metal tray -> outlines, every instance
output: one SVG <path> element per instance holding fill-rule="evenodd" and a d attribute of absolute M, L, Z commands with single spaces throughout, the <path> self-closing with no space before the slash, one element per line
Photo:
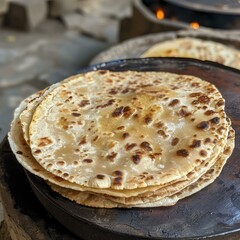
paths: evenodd
<path fill-rule="evenodd" d="M 240 2 L 235 0 L 227 0 L 229 1 L 221 0 L 217 0 L 219 1 L 213 0 L 193 0 L 195 1 L 187 0 L 180 0 L 182 1 L 174 0 L 164 0 L 167 2 L 171 3 L 171 4 L 180 6 L 189 9 L 197 11 L 213 13 L 217 13 L 221 15 L 226 14 L 233 14 L 238 15 L 240 12 Z"/>
<path fill-rule="evenodd" d="M 240 167 L 239 169 L 240 158 L 240 71 L 217 64 L 190 59 L 172 58 L 150 58 L 148 59 L 137 59 L 119 60 L 107 63 L 97 65 L 86 68 L 82 72 L 99 69 L 108 69 L 114 71 L 136 70 L 141 71 L 166 71 L 174 73 L 194 75 L 210 82 L 216 85 L 226 100 L 226 112 L 231 119 L 236 133 L 236 145 L 233 153 L 229 159 L 222 172 L 215 182 L 201 191 L 191 196 L 180 201 L 175 205 L 171 207 L 148 208 L 138 209 L 101 209 L 85 207 L 77 204 L 66 199 L 51 190 L 43 180 L 27 172 L 28 178 L 33 190 L 37 197 L 46 209 L 61 223 L 67 228 L 81 238 L 88 240 L 120 240 L 127 239 L 131 240 L 152 239 L 164 240 L 169 239 L 180 239 L 184 240 L 191 239 L 222 239 L 221 236 L 225 235 L 229 240 L 232 233 L 240 231 Z"/>

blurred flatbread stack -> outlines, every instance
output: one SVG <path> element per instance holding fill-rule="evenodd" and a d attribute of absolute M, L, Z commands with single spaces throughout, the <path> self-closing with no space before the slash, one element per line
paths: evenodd
<path fill-rule="evenodd" d="M 105 208 L 157 207 L 174 205 L 177 201 L 199 191 L 217 178 L 234 148 L 234 131 L 231 127 L 231 123 L 225 112 L 225 102 L 222 96 L 215 86 L 197 77 L 160 72 L 137 72 L 133 71 L 115 72 L 100 70 L 74 76 L 33 95 L 24 100 L 16 110 L 9 134 L 9 140 L 12 150 L 20 164 L 27 170 L 45 180 L 53 190 L 67 198 L 85 206 Z"/>
<path fill-rule="evenodd" d="M 240 69 L 240 52 L 236 49 L 217 42 L 188 37 L 186 38 L 178 38 L 157 43 L 150 48 L 145 52 L 143 53 L 142 57 L 174 57 L 193 58 L 201 60 L 206 60 L 219 63 L 233 68 Z"/>

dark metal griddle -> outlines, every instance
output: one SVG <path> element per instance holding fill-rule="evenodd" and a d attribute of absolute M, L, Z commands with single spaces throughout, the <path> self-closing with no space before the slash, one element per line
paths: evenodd
<path fill-rule="evenodd" d="M 139 59 L 116 61 L 91 67 L 83 71 L 98 69 L 108 69 L 114 71 L 136 70 L 141 71 L 165 71 L 183 74 L 189 74 L 203 78 L 216 85 L 226 99 L 226 110 L 234 125 L 237 140 L 235 150 L 224 169 L 220 177 L 211 185 L 202 191 L 190 197 L 179 202 L 176 206 L 164 208 L 125 209 L 96 209 L 80 206 L 63 198 L 59 195 L 51 191 L 44 182 L 28 174 L 30 182 L 36 195 L 47 209 L 51 213 L 64 225 L 79 236 L 84 236 L 85 239 L 127 239 L 167 239 L 171 238 L 182 239 L 197 239 L 200 237 L 215 236 L 228 233 L 233 231 L 240 230 L 240 175 L 238 166 L 240 159 L 239 144 L 240 110 L 239 106 L 240 102 L 240 71 L 235 70 L 215 64 L 211 64 L 195 60 L 175 59 Z"/>
<path fill-rule="evenodd" d="M 147 208 L 139 209 L 135 208 L 131 209 L 101 209 L 85 207 L 77 204 L 66 199 L 51 190 L 43 180 L 27 172 L 28 178 L 33 190 L 37 197 L 46 209 L 63 225 L 82 239 L 91 240 L 109 240 L 156 239 L 160 240 L 179 239 L 185 240 L 190 239 L 221 239 L 224 234 L 226 239 L 230 239 L 232 233 L 240 231 L 240 71 L 217 64 L 190 59 L 172 58 L 151 58 L 149 59 L 137 59 L 121 60 L 95 65 L 83 70 L 83 72 L 98 69 L 108 69 L 114 71 L 136 70 L 141 71 L 166 71 L 181 74 L 187 74 L 200 77 L 216 85 L 226 100 L 226 112 L 231 119 L 236 133 L 236 145 L 233 154 L 229 159 L 220 176 L 211 185 L 194 195 L 180 201 L 176 205 L 171 207 Z"/>

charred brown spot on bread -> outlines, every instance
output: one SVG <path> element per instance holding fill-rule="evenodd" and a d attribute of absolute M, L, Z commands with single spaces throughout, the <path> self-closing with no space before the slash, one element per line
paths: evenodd
<path fill-rule="evenodd" d="M 129 133 L 125 132 L 124 134 L 123 132 L 122 138 L 125 139 L 129 137 L 131 135 Z"/>
<path fill-rule="evenodd" d="M 148 155 L 153 161 L 155 159 L 155 155 L 154 154 L 150 154 Z"/>
<path fill-rule="evenodd" d="M 139 154 L 135 154 L 137 155 L 133 155 L 132 158 L 133 163 L 136 164 L 136 165 L 140 163 L 141 157 Z"/>
<path fill-rule="evenodd" d="M 83 159 L 83 162 L 86 163 L 92 163 L 93 161 L 94 160 L 90 159 L 86 158 L 88 159 Z"/>
<path fill-rule="evenodd" d="M 152 148 L 148 142 L 145 141 L 141 143 L 140 146 L 142 148 L 147 151 L 152 151 Z"/>
<path fill-rule="evenodd" d="M 141 85 L 138 87 L 143 88 L 154 86 L 151 84 L 139 84 Z"/>
<path fill-rule="evenodd" d="M 193 148 L 197 148 L 201 146 L 201 140 L 193 140 L 191 145 L 188 147 Z"/>
<path fill-rule="evenodd" d="M 194 174 L 195 173 L 191 172 L 186 175 L 188 178 L 191 178 Z"/>
<path fill-rule="evenodd" d="M 83 121 L 77 121 L 78 126 L 79 125 L 83 125 Z"/>
<path fill-rule="evenodd" d="M 105 176 L 101 174 L 97 174 L 96 177 L 98 179 L 102 180 L 106 177 Z"/>
<path fill-rule="evenodd" d="M 43 147 L 51 144 L 52 142 L 52 140 L 47 137 L 44 137 L 39 139 L 39 144 L 38 145 L 39 147 Z"/>
<path fill-rule="evenodd" d="M 193 105 L 195 105 L 199 104 L 198 100 L 194 100 L 190 103 Z"/>
<path fill-rule="evenodd" d="M 156 157 L 158 157 L 162 155 L 162 153 L 160 152 L 156 152 L 152 154 Z"/>
<path fill-rule="evenodd" d="M 140 116 L 138 114 L 134 114 L 133 117 L 134 118 L 138 118 Z"/>
<path fill-rule="evenodd" d="M 61 170 L 57 170 L 56 173 L 56 174 L 61 175 L 62 173 L 62 171 Z"/>
<path fill-rule="evenodd" d="M 122 177 L 123 176 L 123 172 L 119 170 L 117 170 L 113 172 L 113 175 L 118 177 Z"/>
<path fill-rule="evenodd" d="M 114 145 L 115 147 L 117 143 L 114 141 L 110 141 L 107 145 L 108 148 L 110 149 L 114 147 Z"/>
<path fill-rule="evenodd" d="M 204 144 L 207 144 L 211 142 L 211 139 L 209 138 L 207 138 L 204 140 Z"/>
<path fill-rule="evenodd" d="M 188 112 L 186 107 L 183 106 L 178 112 L 178 115 L 182 117 L 187 117 L 192 114 L 190 113 L 192 112 Z"/>
<path fill-rule="evenodd" d="M 158 130 L 157 133 L 159 135 L 163 137 L 163 138 L 167 138 L 168 136 L 165 132 L 164 130 Z"/>
<path fill-rule="evenodd" d="M 57 182 L 61 182 L 64 181 L 61 177 L 57 176 L 54 176 L 54 178 Z"/>
<path fill-rule="evenodd" d="M 46 168 L 50 168 L 54 165 L 52 163 L 48 163 L 46 166 Z"/>
<path fill-rule="evenodd" d="M 139 177 L 137 178 L 141 179 L 145 179 L 146 177 L 146 176 L 141 174 L 137 176 Z"/>
<path fill-rule="evenodd" d="M 211 119 L 210 118 L 210 122 L 213 124 L 219 124 L 220 122 L 220 118 L 219 117 L 215 117 Z"/>
<path fill-rule="evenodd" d="M 207 89 L 208 94 L 209 93 L 213 93 L 216 92 L 215 88 L 213 86 L 209 86 Z"/>
<path fill-rule="evenodd" d="M 27 102 L 31 103 L 32 102 L 40 96 L 38 96 L 34 98 Z"/>
<path fill-rule="evenodd" d="M 210 99 L 207 95 L 203 95 L 198 97 L 198 102 L 204 104 L 208 104 L 210 101 Z"/>
<path fill-rule="evenodd" d="M 173 99 L 168 105 L 168 106 L 173 107 L 180 103 L 181 102 L 177 99 Z"/>
<path fill-rule="evenodd" d="M 160 121 L 156 123 L 155 122 L 154 127 L 159 128 L 161 128 L 165 125 Z"/>
<path fill-rule="evenodd" d="M 202 150 L 199 152 L 200 156 L 205 157 L 207 156 L 207 152 L 204 150 Z"/>
<path fill-rule="evenodd" d="M 81 138 L 79 142 L 79 145 L 82 145 L 87 143 L 86 138 L 86 136 L 85 136 Z"/>
<path fill-rule="evenodd" d="M 216 112 L 212 110 L 207 110 L 204 114 L 208 116 L 214 114 Z"/>
<path fill-rule="evenodd" d="M 95 136 L 93 140 L 94 142 L 98 140 L 99 136 Z"/>
<path fill-rule="evenodd" d="M 195 82 L 190 85 L 193 87 L 199 87 L 201 85 L 197 82 Z"/>
<path fill-rule="evenodd" d="M 217 102 L 216 106 L 219 107 L 223 106 L 225 103 L 223 99 L 221 99 Z"/>
<path fill-rule="evenodd" d="M 107 160 L 109 160 L 109 161 L 113 162 L 117 155 L 117 153 L 116 152 L 112 152 L 106 156 Z"/>
<path fill-rule="evenodd" d="M 123 108 L 123 116 L 127 118 L 131 116 L 130 115 L 132 114 L 132 111 L 130 107 L 128 106 L 127 106 Z"/>
<path fill-rule="evenodd" d="M 226 127 L 221 126 L 223 127 L 218 128 L 217 131 L 220 135 L 221 134 L 224 132 L 225 128 Z"/>
<path fill-rule="evenodd" d="M 179 140 L 179 138 L 174 138 L 171 143 L 172 146 L 176 146 L 178 144 Z"/>
<path fill-rule="evenodd" d="M 145 115 L 144 121 L 147 125 L 148 124 L 152 122 L 153 120 L 151 116 L 147 115 L 146 117 Z"/>
<path fill-rule="evenodd" d="M 77 165 L 75 166 L 79 165 L 79 161 L 75 160 L 73 161 L 73 165 Z"/>
<path fill-rule="evenodd" d="M 122 91 L 120 92 L 124 94 L 129 92 L 130 90 L 130 88 L 126 88 L 122 90 Z"/>
<path fill-rule="evenodd" d="M 190 97 L 197 97 L 201 96 L 202 93 L 200 92 L 197 92 L 189 94 Z"/>
<path fill-rule="evenodd" d="M 19 151 L 16 152 L 17 154 L 22 155 L 23 153 L 23 152 L 19 150 Z"/>
<path fill-rule="evenodd" d="M 107 72 L 107 70 L 99 70 L 98 73 L 102 75 L 106 74 Z"/>
<path fill-rule="evenodd" d="M 116 88 L 112 88 L 111 90 L 110 88 L 109 94 L 110 94 L 114 95 L 118 93 L 118 90 Z"/>
<path fill-rule="evenodd" d="M 81 116 L 81 114 L 76 112 L 74 112 L 73 111 L 72 116 L 76 117 Z"/>
<path fill-rule="evenodd" d="M 38 149 L 33 152 L 36 154 L 43 152 L 39 149 Z"/>
<path fill-rule="evenodd" d="M 203 121 L 199 123 L 199 125 L 198 123 L 196 127 L 199 129 L 203 130 L 207 130 L 209 127 L 209 122 L 207 121 Z"/>
<path fill-rule="evenodd" d="M 82 100 L 78 105 L 78 106 L 83 107 L 84 107 L 90 104 L 90 101 L 88 100 Z"/>
<path fill-rule="evenodd" d="M 212 142 L 215 144 L 217 143 L 217 139 L 215 137 L 215 140 L 214 138 Z"/>
<path fill-rule="evenodd" d="M 138 145 L 135 143 L 130 143 L 132 144 L 127 143 L 125 146 L 126 151 L 130 151 L 131 150 Z"/>
<path fill-rule="evenodd" d="M 184 157 L 188 157 L 189 156 L 189 152 L 185 149 L 181 149 L 177 151 L 176 154 L 177 156 Z"/>
<path fill-rule="evenodd" d="M 157 94 L 156 97 L 161 99 L 162 98 L 163 98 L 167 95 L 163 94 Z"/>
<path fill-rule="evenodd" d="M 122 130 L 126 127 L 124 126 L 121 126 L 117 127 L 117 130 Z"/>
<path fill-rule="evenodd" d="M 211 169 L 207 171 L 208 174 L 212 174 L 214 171 L 214 169 Z"/>
<path fill-rule="evenodd" d="M 63 177 L 68 177 L 69 175 L 69 174 L 65 172 L 64 174 L 63 172 Z"/>
<path fill-rule="evenodd" d="M 226 117 L 227 122 L 230 123 L 231 123 L 231 121 L 229 117 Z M 229 131 L 233 133 L 233 131 L 231 130 Z"/>
<path fill-rule="evenodd" d="M 230 154 L 231 152 L 231 147 L 226 147 L 228 148 L 224 149 L 224 154 Z"/>
<path fill-rule="evenodd" d="M 196 158 L 195 163 L 200 164 L 203 162 L 199 159 L 197 159 Z"/>
<path fill-rule="evenodd" d="M 116 185 L 122 185 L 123 180 L 122 177 L 116 177 L 115 179 L 114 177 L 113 184 Z"/>
<path fill-rule="evenodd" d="M 155 178 L 151 175 L 149 176 L 148 177 L 147 175 L 146 180 L 153 180 Z"/>
<path fill-rule="evenodd" d="M 69 181 L 72 181 L 74 177 L 75 176 L 70 175 L 68 178 Z"/>
<path fill-rule="evenodd" d="M 123 113 L 124 106 L 121 106 L 117 108 L 112 112 L 112 117 L 118 117 L 122 115 Z"/>
<path fill-rule="evenodd" d="M 66 164 L 65 161 L 57 161 L 57 163 L 55 163 L 59 166 L 64 166 Z"/>
<path fill-rule="evenodd" d="M 115 101 L 115 99 L 112 99 L 108 100 L 109 101 L 105 104 L 96 106 L 96 109 L 100 108 L 104 108 L 109 106 L 113 104 Z"/>

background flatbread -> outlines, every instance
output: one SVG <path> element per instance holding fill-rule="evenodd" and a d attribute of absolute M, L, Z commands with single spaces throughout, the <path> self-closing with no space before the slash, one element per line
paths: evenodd
<path fill-rule="evenodd" d="M 235 68 L 240 69 L 240 53 L 238 50 L 216 42 L 187 37 L 188 38 L 179 38 L 171 40 L 164 41 L 154 45 L 149 49 L 143 53 L 142 57 L 178 57 L 193 58 L 201 60 L 207 60 L 215 62 Z"/>

